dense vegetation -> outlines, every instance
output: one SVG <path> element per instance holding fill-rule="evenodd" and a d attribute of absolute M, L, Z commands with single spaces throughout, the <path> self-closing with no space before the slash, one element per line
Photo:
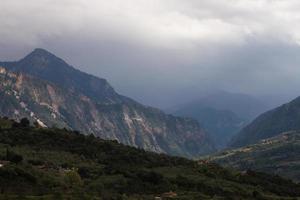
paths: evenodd
<path fill-rule="evenodd" d="M 251 170 L 266 172 L 280 175 L 281 176 L 292 179 L 299 182 L 300 180 L 300 131 L 289 131 L 291 132 L 286 132 L 279 135 L 262 141 L 256 144 L 236 149 L 227 150 L 217 154 L 210 157 L 213 161 L 225 166 L 229 166 L 240 170 L 253 169 Z"/>
<path fill-rule="evenodd" d="M 215 164 L 188 160 L 183 158 L 166 156 L 148 152 L 119 144 L 115 141 L 107 141 L 96 138 L 92 135 L 85 136 L 75 131 L 54 128 L 48 129 L 29 126 L 29 121 L 24 119 L 19 123 L 6 119 L 0 119 L 0 199 L 153 199 L 158 196 L 164 199 L 281 199 L 297 199 L 300 195 L 300 186 L 288 180 L 275 176 L 249 171 L 242 173 L 222 168 Z"/>

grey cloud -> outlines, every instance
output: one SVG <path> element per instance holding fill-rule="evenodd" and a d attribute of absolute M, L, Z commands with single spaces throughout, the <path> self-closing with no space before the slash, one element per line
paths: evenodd
<path fill-rule="evenodd" d="M 297 96 L 300 92 L 298 88 L 300 81 L 297 75 L 300 71 L 299 49 L 300 31 L 298 27 L 300 15 L 297 11 L 300 6 L 299 1 L 289 0 L 285 1 L 273 0 L 205 0 L 201 1 L 193 0 L 188 1 L 178 0 L 113 0 L 109 1 L 99 0 L 29 0 L 25 1 L 13 0 L 0 0 L 0 60 L 14 60 L 23 56 L 34 48 L 39 47 L 45 48 L 60 56 L 76 67 L 82 70 L 108 79 L 119 92 L 132 97 L 146 104 L 163 107 L 188 101 L 199 96 L 202 91 L 220 89 L 262 96 L 267 95 L 274 95 Z"/>

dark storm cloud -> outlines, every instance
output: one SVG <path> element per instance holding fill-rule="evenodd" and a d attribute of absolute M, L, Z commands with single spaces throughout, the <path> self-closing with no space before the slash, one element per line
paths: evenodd
<path fill-rule="evenodd" d="M 180 0 L 113 0 L 109 1 L 95 0 L 0 0 L 0 60 L 13 60 L 21 57 L 34 48 L 39 47 L 45 48 L 60 56 L 76 67 L 82 70 L 108 79 L 119 92 L 130 96 L 147 104 L 162 106 L 188 101 L 197 96 L 203 91 L 218 89 L 261 95 L 281 94 L 294 95 L 300 94 L 299 88 L 300 80 L 297 76 L 300 71 L 299 49 L 300 33 L 298 26 L 300 19 L 299 9 L 300 5 L 299 1 L 293 0 L 282 1 L 278 0 L 205 0 L 201 1 L 195 0 L 186 1 Z"/>

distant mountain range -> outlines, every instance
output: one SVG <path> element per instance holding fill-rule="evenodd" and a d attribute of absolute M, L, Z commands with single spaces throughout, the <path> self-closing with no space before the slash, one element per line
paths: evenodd
<path fill-rule="evenodd" d="M 192 102 L 174 107 L 169 112 L 178 116 L 191 117 L 197 119 L 200 124 L 211 134 L 218 149 L 225 148 L 228 143 L 236 133 L 240 130 L 255 117 L 259 114 L 267 110 L 267 106 L 257 99 L 251 96 L 243 94 L 233 93 L 222 91 L 217 91 Z"/>
<path fill-rule="evenodd" d="M 176 117 L 168 115 L 157 109 L 150 107 L 144 106 L 127 97 L 122 96 L 115 92 L 106 80 L 82 72 L 74 68 L 61 59 L 43 49 L 36 49 L 24 58 L 16 62 L 0 62 L 0 94 L 1 98 L 0 109 L 0 115 L 18 119 L 26 117 L 33 121 L 37 121 L 40 125 L 49 127 L 53 126 L 69 128 L 75 130 L 79 130 L 85 133 L 90 133 L 105 139 L 113 139 L 125 144 L 151 151 L 189 157 L 196 157 L 214 151 L 214 146 L 206 133 L 197 121 L 188 118 Z"/>
<path fill-rule="evenodd" d="M 300 130 L 300 96 L 294 100 L 290 102 L 279 107 L 264 113 L 258 117 L 251 123 L 241 130 L 233 139 L 230 144 L 230 147 L 234 148 L 256 143 L 261 140 L 276 136 L 284 132 L 294 130 Z"/>
<path fill-rule="evenodd" d="M 246 94 L 234 93 L 229 92 L 225 91 L 215 91 L 201 97 L 191 102 L 172 107 L 168 111 L 172 113 L 178 110 L 183 110 L 187 108 L 189 109 L 194 108 L 212 108 L 218 110 L 224 110 L 231 111 L 239 117 L 245 120 L 249 121 L 253 119 L 262 113 L 270 109 L 268 105 L 256 98 Z"/>
<path fill-rule="evenodd" d="M 244 170 L 251 169 L 257 171 L 259 171 L 276 174 L 300 182 L 300 131 L 289 131 L 267 139 L 262 140 L 258 143 L 236 149 L 232 149 L 224 151 L 216 155 L 211 156 L 210 159 L 211 161 L 216 162 L 224 166 L 229 167 L 233 167 L 240 170 Z"/>
<path fill-rule="evenodd" d="M 183 108 L 173 113 L 175 115 L 180 116 L 191 117 L 198 120 L 199 123 L 204 127 L 207 132 L 211 134 L 213 140 L 217 148 L 220 149 L 225 148 L 228 143 L 231 139 L 233 135 L 234 135 L 244 126 L 246 122 L 234 113 L 230 111 L 226 110 L 219 110 L 209 107 L 204 107 L 191 105 Z"/>

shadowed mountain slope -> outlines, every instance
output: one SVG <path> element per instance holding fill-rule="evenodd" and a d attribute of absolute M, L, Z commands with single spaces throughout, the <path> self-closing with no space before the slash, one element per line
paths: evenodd
<path fill-rule="evenodd" d="M 277 135 L 283 132 L 294 130 L 300 130 L 300 97 L 299 97 L 289 103 L 283 105 L 279 107 L 265 113 L 256 118 L 254 121 L 240 131 L 233 139 L 230 145 L 232 147 L 241 147 L 249 144 L 253 144 L 257 142 L 262 139 L 266 139 Z"/>
<path fill-rule="evenodd" d="M 25 116 L 34 121 L 38 121 L 43 125 L 50 127 L 52 126 L 65 127 L 93 134 L 102 138 L 117 140 L 122 143 L 152 151 L 165 153 L 189 157 L 196 157 L 215 150 L 208 136 L 195 120 L 167 115 L 160 110 L 142 105 L 126 97 L 117 94 L 105 79 L 101 79 L 77 70 L 54 55 L 42 49 L 36 49 L 26 57 L 17 62 L 1 62 L 1 74 L 0 93 L 2 100 L 0 104 L 0 113 L 4 115 L 15 119 L 19 119 Z"/>

